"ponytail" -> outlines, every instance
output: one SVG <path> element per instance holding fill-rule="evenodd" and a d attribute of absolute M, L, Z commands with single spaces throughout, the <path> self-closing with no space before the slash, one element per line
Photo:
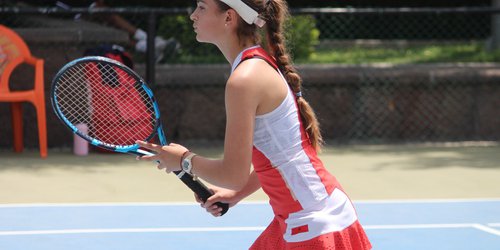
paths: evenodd
<path fill-rule="evenodd" d="M 288 6 L 285 0 L 268 0 L 265 4 L 264 10 L 262 14 L 266 21 L 268 48 L 273 54 L 280 69 L 292 90 L 296 95 L 298 107 L 301 119 L 310 141 L 313 147 L 319 152 L 323 143 L 323 142 L 317 118 L 312 108 L 306 100 L 302 96 L 301 85 L 302 87 L 302 79 L 293 65 L 286 47 L 286 41 L 284 33 L 285 20 L 289 17 Z"/>
<path fill-rule="evenodd" d="M 320 152 L 323 141 L 319 127 L 319 123 L 313 110 L 309 104 L 302 96 L 301 87 L 302 83 L 302 79 L 293 65 L 286 47 L 286 41 L 284 33 L 285 22 L 289 16 L 288 6 L 285 0 L 250 0 L 244 2 L 253 8 L 259 9 L 260 17 L 266 22 L 266 33 L 267 49 L 276 60 L 279 68 L 297 99 L 298 108 L 301 120 L 306 131 L 309 139 L 313 147 Z M 260 42 L 260 34 L 255 24 L 249 24 L 240 18 L 237 33 L 241 43 L 250 37 L 253 44 Z M 229 9 L 230 7 L 222 1 L 216 1 L 222 11 Z"/>

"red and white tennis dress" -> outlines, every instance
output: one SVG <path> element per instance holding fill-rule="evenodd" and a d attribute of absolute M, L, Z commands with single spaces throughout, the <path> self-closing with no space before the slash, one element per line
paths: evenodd
<path fill-rule="evenodd" d="M 335 178 L 326 170 L 310 142 L 299 117 L 295 94 L 289 89 L 288 94 L 281 104 L 274 110 L 266 114 L 257 116 L 255 121 L 252 162 L 264 191 L 269 197 L 275 218 L 249 249 L 267 250 L 294 249 L 371 249 L 370 243 L 362 227 L 358 221 L 357 215 L 351 202 Z M 259 46 L 255 46 L 242 51 L 233 64 L 233 71 L 242 61 L 253 58 L 261 58 L 270 64 L 279 72 L 276 62 Z"/>

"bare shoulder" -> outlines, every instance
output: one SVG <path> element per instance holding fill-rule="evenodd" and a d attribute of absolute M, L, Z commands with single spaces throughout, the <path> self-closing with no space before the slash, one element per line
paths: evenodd
<path fill-rule="evenodd" d="M 237 67 L 228 80 L 228 84 L 233 85 L 230 87 L 245 88 L 258 88 L 265 87 L 263 86 L 278 75 L 275 69 L 271 67 L 268 63 L 263 60 L 259 59 L 250 59 L 244 61 Z"/>
<path fill-rule="evenodd" d="M 281 104 L 287 93 L 287 87 L 283 79 L 277 71 L 265 61 L 260 59 L 249 59 L 240 64 L 233 73 L 228 81 L 226 88 L 226 94 L 228 98 L 235 102 L 241 102 L 246 99 L 252 99 L 252 104 L 256 109 L 257 116 L 271 111 Z"/>

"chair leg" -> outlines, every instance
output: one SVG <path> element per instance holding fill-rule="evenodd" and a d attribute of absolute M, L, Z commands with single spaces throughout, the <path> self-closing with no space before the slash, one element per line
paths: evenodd
<path fill-rule="evenodd" d="M 38 129 L 39 141 L 40 155 L 42 158 L 46 158 L 48 154 L 47 145 L 47 136 L 46 119 L 46 115 L 45 104 L 42 99 L 36 106 L 37 118 Z"/>
<path fill-rule="evenodd" d="M 22 152 L 24 147 L 23 140 L 23 118 L 22 114 L 23 112 L 22 107 L 22 103 L 20 102 L 12 102 L 11 105 L 12 127 L 13 133 L 14 147 L 14 151 L 18 153 Z"/>

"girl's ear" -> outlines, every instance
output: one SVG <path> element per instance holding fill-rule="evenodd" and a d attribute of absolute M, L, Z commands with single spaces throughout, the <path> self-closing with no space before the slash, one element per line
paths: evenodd
<path fill-rule="evenodd" d="M 234 9 L 230 9 L 226 11 L 226 17 L 225 22 L 226 26 L 228 25 L 232 25 L 236 24 L 238 19 L 238 15 Z"/>

